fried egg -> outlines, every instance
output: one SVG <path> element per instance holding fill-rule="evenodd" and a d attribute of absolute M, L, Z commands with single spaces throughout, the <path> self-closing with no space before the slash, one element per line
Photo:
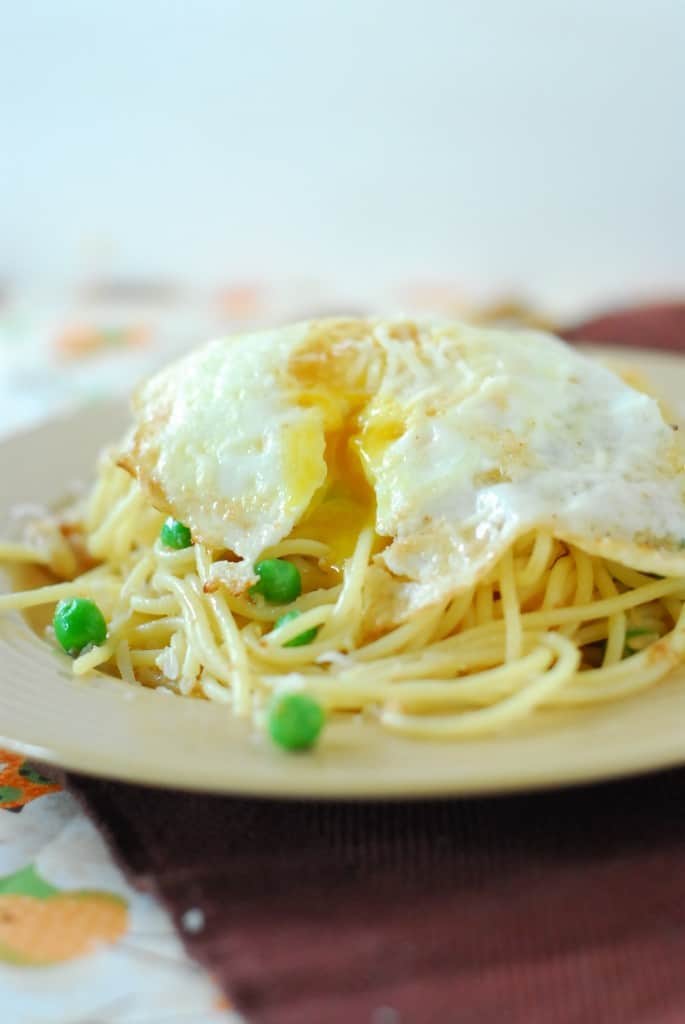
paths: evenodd
<path fill-rule="evenodd" d="M 224 581 L 237 593 L 253 581 L 253 563 L 269 548 L 291 535 L 320 540 L 329 546 L 331 565 L 342 567 L 364 525 L 373 524 L 378 538 L 369 582 L 379 625 L 400 623 L 418 609 L 443 602 L 476 583 L 516 538 L 538 527 L 593 553 L 654 574 L 685 575 L 685 450 L 678 431 L 665 421 L 656 401 L 604 367 L 551 335 L 530 331 L 493 329 L 442 320 L 319 320 L 215 341 L 160 372 L 140 389 L 134 400 L 134 425 L 119 460 L 136 477 L 156 507 L 188 525 L 195 540 L 206 544 L 228 567 Z"/>

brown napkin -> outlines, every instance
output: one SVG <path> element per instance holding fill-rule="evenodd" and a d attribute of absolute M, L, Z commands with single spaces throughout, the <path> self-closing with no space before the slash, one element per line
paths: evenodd
<path fill-rule="evenodd" d="M 191 955 L 206 965 L 252 1024 L 605 1024 L 681 1024 L 685 1019 L 685 772 L 674 772 L 623 783 L 513 798 L 419 803 L 328 804 L 231 799 L 153 790 L 69 776 L 66 783 L 105 832 L 114 852 L 134 882 L 154 889 L 171 910 Z M 197 933 L 184 928 L 200 910 L 205 924 Z"/>
<path fill-rule="evenodd" d="M 172 912 L 191 955 L 206 965 L 252 1024 L 639 1024 L 682 1024 L 685 1020 L 685 775 L 685 771 L 581 790 L 487 800 L 381 804 L 290 803 L 197 796 L 108 783 L 71 775 L 65 781 L 106 834 L 113 851 L 133 881 L 156 891 Z M 672 348 L 685 345 L 685 304 L 655 306 L 596 319 L 566 332 L 569 338 Z"/>
<path fill-rule="evenodd" d="M 669 350 L 685 349 L 685 302 L 662 302 L 607 313 L 571 326 L 561 333 L 570 341 L 594 341 L 610 344 Z"/>

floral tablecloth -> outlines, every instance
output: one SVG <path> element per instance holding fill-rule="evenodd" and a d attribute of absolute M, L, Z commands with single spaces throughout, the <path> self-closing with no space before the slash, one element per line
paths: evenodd
<path fill-rule="evenodd" d="M 6 1024 L 170 1024 L 237 1024 L 238 1020 L 208 975 L 188 958 L 167 914 L 151 896 L 132 889 L 110 857 L 101 837 L 70 794 L 63 792 L 20 757 L 0 749 L 0 1019 Z M 190 906 L 185 920 L 189 930 L 203 926 Z"/>

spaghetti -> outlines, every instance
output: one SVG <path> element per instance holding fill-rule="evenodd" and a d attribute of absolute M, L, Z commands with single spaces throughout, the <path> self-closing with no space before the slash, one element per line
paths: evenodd
<path fill-rule="evenodd" d="M 42 549 L 34 543 L 0 545 L 0 560 L 41 564 L 51 570 L 56 581 L 40 588 L 0 596 L 0 611 L 23 609 L 78 596 L 95 600 L 109 622 L 106 643 L 84 651 L 72 663 L 78 677 L 99 668 L 127 682 L 230 705 L 238 716 L 258 715 L 272 694 L 292 690 L 312 695 L 328 712 L 366 712 L 391 731 L 424 738 L 471 737 L 508 727 L 539 709 L 619 700 L 656 684 L 685 656 L 685 578 L 658 578 L 589 554 L 542 531 L 531 531 L 517 539 L 477 584 L 375 636 L 365 631 L 365 601 L 371 561 L 381 542 L 371 526 L 360 529 L 352 555 L 338 568 L 332 566 L 325 542 L 291 535 L 265 552 L 265 557 L 291 560 L 304 581 L 301 595 L 278 608 L 251 594 L 235 595 L 216 583 L 211 570 L 220 555 L 199 542 L 181 550 L 166 549 L 158 537 L 165 517 L 151 505 L 137 482 L 106 457 L 92 493 L 81 509 L 64 516 L 61 524 L 44 523 Z M 285 646 L 311 628 L 317 631 L 314 641 L 303 646 Z M 274 629 L 275 620 L 291 609 L 301 614 Z"/>

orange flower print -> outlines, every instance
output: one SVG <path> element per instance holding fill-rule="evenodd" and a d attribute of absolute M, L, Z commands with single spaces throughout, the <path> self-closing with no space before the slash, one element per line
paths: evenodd
<path fill-rule="evenodd" d="M 54 346 L 57 357 L 68 362 L 99 354 L 106 350 L 138 348 L 148 344 L 151 334 L 149 328 L 142 324 L 111 327 L 101 327 L 93 325 L 74 324 L 65 328 L 55 339 Z"/>
<path fill-rule="evenodd" d="M 60 963 L 91 953 L 99 946 L 115 943 L 127 930 L 127 903 L 120 897 L 103 891 L 60 891 L 38 875 L 33 866 L 29 866 L 0 880 L 0 961 L 22 966 L 34 966 Z"/>
<path fill-rule="evenodd" d="M 246 319 L 256 316 L 259 312 L 262 305 L 262 288 L 256 283 L 247 282 L 227 285 L 219 289 L 217 296 L 217 301 L 221 314 L 230 319 Z"/>
<path fill-rule="evenodd" d="M 42 775 L 19 755 L 0 750 L 0 808 L 13 810 L 17 810 L 37 798 L 60 789 L 59 785 Z"/>

